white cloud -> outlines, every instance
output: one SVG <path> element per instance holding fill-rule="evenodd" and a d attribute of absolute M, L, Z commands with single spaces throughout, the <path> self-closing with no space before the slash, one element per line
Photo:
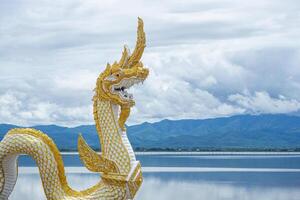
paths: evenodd
<path fill-rule="evenodd" d="M 79 106 L 70 106 L 60 105 L 53 103 L 43 101 L 35 97 L 31 97 L 26 94 L 22 93 L 10 92 L 9 91 L 0 96 L 0 117 L 3 122 L 8 123 L 28 126 L 32 125 L 49 124 L 56 123 L 69 126 L 78 123 L 90 123 L 92 119 L 91 113 L 93 108 L 89 105 Z"/>
<path fill-rule="evenodd" d="M 56 89 L 71 90 L 75 91 L 78 90 L 93 90 L 93 86 L 95 85 L 95 80 L 97 79 L 98 73 L 89 71 L 87 70 L 78 70 L 72 71 L 74 70 L 70 71 L 62 71 L 54 77 L 54 81 L 55 87 Z"/>
<path fill-rule="evenodd" d="M 144 85 L 132 89 L 136 99 L 137 105 L 130 118 L 129 123 L 159 120 L 165 118 L 202 118 L 224 116 L 246 113 L 285 113 L 297 110 L 300 99 L 300 40 L 299 36 L 300 28 L 296 25 L 300 23 L 300 4 L 297 0 L 278 1 L 261 1 L 241 2 L 227 0 L 223 1 L 195 0 L 183 1 L 122 1 L 118 0 L 108 1 L 86 1 L 82 0 L 50 1 L 38 1 L 30 0 L 25 3 L 13 0 L 3 0 L 0 9 L 0 98 L 0 123 L 28 124 L 51 123 L 67 125 L 75 125 L 93 123 L 91 107 L 92 90 L 95 86 L 96 77 L 103 69 L 107 62 L 112 62 L 120 58 L 123 44 L 127 43 L 132 48 L 135 42 L 137 16 L 144 18 L 147 37 L 147 46 L 143 59 L 144 64 L 150 68 L 150 76 Z M 243 91 L 248 91 L 252 95 L 244 94 Z"/>
<path fill-rule="evenodd" d="M 270 96 L 267 92 L 255 92 L 254 96 L 246 93 L 247 94 L 235 94 L 231 95 L 228 97 L 229 101 L 236 103 L 238 105 L 246 110 L 251 113 L 284 113 L 297 112 L 300 108 L 300 102 L 296 100 L 292 99 L 285 99 L 287 98 L 279 94 L 278 98 L 274 98 Z"/>

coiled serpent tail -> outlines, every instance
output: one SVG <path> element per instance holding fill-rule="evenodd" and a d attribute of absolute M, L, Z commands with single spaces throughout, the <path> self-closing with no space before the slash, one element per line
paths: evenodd
<path fill-rule="evenodd" d="M 51 139 L 45 134 L 39 131 L 32 129 L 12 129 L 5 137 L 0 144 L 0 159 L 2 166 L 0 176 L 1 177 L 5 176 L 5 182 L 2 178 L 0 184 L 1 191 L 0 198 L 3 199 L 7 199 L 11 192 L 15 184 L 17 176 L 17 157 L 21 154 L 26 154 L 32 157 L 38 166 L 46 197 L 51 200 L 76 199 L 121 199 L 119 198 L 126 195 L 124 189 L 105 184 L 101 181 L 95 186 L 87 190 L 78 192 L 71 189 L 68 185 L 63 167 L 59 167 L 63 162 L 58 149 Z"/>

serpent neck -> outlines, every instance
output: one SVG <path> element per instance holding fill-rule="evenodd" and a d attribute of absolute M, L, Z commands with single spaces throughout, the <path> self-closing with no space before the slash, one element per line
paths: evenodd
<path fill-rule="evenodd" d="M 131 166 L 132 161 L 136 159 L 132 155 L 133 153 L 132 148 L 127 138 L 126 132 L 122 132 L 117 122 L 119 109 L 118 106 L 109 101 L 100 99 L 94 99 L 94 116 L 97 130 L 100 140 L 101 148 L 103 156 L 109 159 L 114 161 L 117 165 L 119 169 L 121 174 L 127 174 L 130 172 Z"/>

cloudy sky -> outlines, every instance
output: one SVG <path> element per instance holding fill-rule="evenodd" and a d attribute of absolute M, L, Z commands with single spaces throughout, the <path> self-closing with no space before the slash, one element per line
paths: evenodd
<path fill-rule="evenodd" d="M 261 0 L 243 1 L 192 0 L 188 1 L 171 0 L 167 1 L 153 0 L 126 1 L 72 0 L 57 1 L 53 0 L 0 0 L 0 123 L 11 123 L 21 125 L 52 124 L 71 126 L 93 123 L 91 101 L 96 78 L 107 62 L 119 60 L 124 43 L 134 48 L 136 34 L 137 16 L 143 17 L 147 36 L 147 48 L 143 57 L 144 64 L 150 68 L 150 76 L 145 83 L 132 89 L 137 104 L 129 120 L 129 125 L 147 121 L 157 121 L 162 119 L 209 118 L 249 113 L 253 114 L 266 113 L 285 113 L 300 114 L 300 3 L 296 0 L 275 0 L 265 1 Z"/>

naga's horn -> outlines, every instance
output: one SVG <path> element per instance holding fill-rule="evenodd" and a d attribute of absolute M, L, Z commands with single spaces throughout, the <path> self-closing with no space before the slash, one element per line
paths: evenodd
<path fill-rule="evenodd" d="M 138 22 L 137 37 L 136 45 L 134 50 L 132 54 L 130 55 L 129 51 L 125 45 L 124 49 L 123 54 L 121 59 L 119 63 L 119 64 L 123 63 L 122 64 L 121 66 L 126 67 L 131 67 L 137 64 L 140 60 L 144 51 L 146 41 L 145 34 L 143 26 L 143 20 L 140 18 L 138 18 Z"/>
<path fill-rule="evenodd" d="M 125 67 L 127 65 L 130 54 L 130 51 L 126 45 L 125 44 L 121 59 L 120 60 L 118 64 L 122 67 Z"/>

